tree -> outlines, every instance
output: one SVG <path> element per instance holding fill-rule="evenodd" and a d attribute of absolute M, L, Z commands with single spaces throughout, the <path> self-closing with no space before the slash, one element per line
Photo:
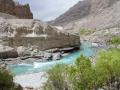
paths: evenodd
<path fill-rule="evenodd" d="M 116 83 L 120 83 L 120 78 L 119 80 L 120 76 L 120 68 L 119 70 L 120 66 L 120 50 L 118 49 L 109 49 L 111 50 L 101 52 L 98 56 L 97 59 L 96 68 L 95 66 L 96 70 L 96 74 L 97 73 L 99 77 L 97 77 L 97 83 L 100 84 L 102 85 L 100 86 L 107 86 L 109 89 L 110 90 L 112 84 L 113 86 L 113 83 L 118 82 Z M 120 87 L 118 87 L 118 89 L 116 90 L 119 90 L 120 88 Z M 119 84 L 117 85 L 119 86 Z"/>
<path fill-rule="evenodd" d="M 94 87 L 95 81 L 94 77 L 95 73 L 94 75 L 95 72 L 93 68 L 89 59 L 83 56 L 80 57 L 76 60 L 75 65 L 74 65 L 70 67 L 68 72 L 69 74 L 69 79 L 71 83 L 71 89 L 76 90 L 89 90 Z"/>
<path fill-rule="evenodd" d="M 50 89 L 48 88 L 44 90 L 98 90 L 102 88 L 102 89 L 109 90 L 120 90 L 120 50 L 116 49 L 108 49 L 110 50 L 100 52 L 97 56 L 96 59 L 96 64 L 94 65 L 91 64 L 90 60 L 82 55 L 83 56 L 79 57 L 73 65 L 58 65 L 54 67 L 52 68 L 54 69 L 49 70 L 48 75 L 48 82 L 46 84 L 51 87 Z"/>
<path fill-rule="evenodd" d="M 66 85 L 65 80 L 65 75 L 66 71 L 65 73 L 66 67 L 67 66 L 63 64 L 59 64 L 57 65 L 51 69 L 47 72 L 48 74 L 48 80 L 46 84 L 45 84 L 43 88 L 45 89 L 43 90 L 64 90 L 66 87 L 65 83 Z"/>

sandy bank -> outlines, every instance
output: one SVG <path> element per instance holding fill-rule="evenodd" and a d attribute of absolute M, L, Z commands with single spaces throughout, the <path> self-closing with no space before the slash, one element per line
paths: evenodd
<path fill-rule="evenodd" d="M 14 77 L 14 82 L 20 84 L 23 88 L 33 88 L 33 90 L 38 90 L 38 88 L 39 88 L 44 84 L 42 83 L 46 82 L 47 78 L 46 80 L 46 73 L 45 72 L 42 72 L 38 73 L 34 73 L 30 74 L 20 75 Z M 24 89 L 26 90 L 28 89 Z"/>

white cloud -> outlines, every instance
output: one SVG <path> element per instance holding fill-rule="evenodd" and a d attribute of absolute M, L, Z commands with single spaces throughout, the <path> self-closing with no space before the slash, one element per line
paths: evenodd
<path fill-rule="evenodd" d="M 54 19 L 66 11 L 75 4 L 79 1 L 81 0 L 17 0 L 21 3 L 29 3 L 32 11 L 34 15 L 34 18 L 39 19 L 46 21 Z"/>

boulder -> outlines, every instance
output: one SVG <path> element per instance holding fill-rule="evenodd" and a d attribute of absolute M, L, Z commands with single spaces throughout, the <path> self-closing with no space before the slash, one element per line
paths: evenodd
<path fill-rule="evenodd" d="M 31 51 L 31 56 L 36 56 L 40 55 L 39 51 L 37 50 L 39 49 L 33 49 L 35 50 Z"/>
<path fill-rule="evenodd" d="M 4 19 L 0 21 L 0 27 L 1 25 L 0 30 L 1 28 L 0 35 L 1 33 L 4 40 L 2 40 L 8 42 L 7 46 L 8 45 L 12 47 L 21 47 L 19 46 L 27 47 L 32 46 L 33 48 L 37 47 L 37 49 L 42 50 L 40 51 L 51 49 L 58 48 L 62 48 L 73 47 L 80 46 L 80 37 L 76 35 L 69 33 L 68 33 L 64 31 L 60 31 L 54 27 L 47 24 L 39 20 L 23 19 Z M 7 31 L 6 29 L 7 27 Z M 2 28 L 3 27 L 5 28 Z"/>
<path fill-rule="evenodd" d="M 14 89 L 17 90 L 23 90 L 23 88 L 20 84 L 14 83 Z"/>
<path fill-rule="evenodd" d="M 7 66 L 8 65 L 3 62 L 0 62 L 0 69 L 3 68 L 1 69 L 6 69 Z"/>
<path fill-rule="evenodd" d="M 17 58 L 18 56 L 18 54 L 16 50 L 8 46 L 6 46 L 0 45 L 0 59 L 13 58 Z"/>
<path fill-rule="evenodd" d="M 31 52 L 27 50 L 28 49 L 22 46 L 21 46 L 17 48 L 18 55 L 21 57 L 28 56 L 32 55 L 31 54 Z"/>
<path fill-rule="evenodd" d="M 53 56 L 52 53 L 44 53 L 44 59 L 47 60 L 52 60 Z"/>
<path fill-rule="evenodd" d="M 60 60 L 62 58 L 62 54 L 60 53 L 56 53 L 54 54 L 53 55 L 53 60 Z"/>
<path fill-rule="evenodd" d="M 92 47 L 99 47 L 99 44 L 97 43 L 92 43 Z"/>

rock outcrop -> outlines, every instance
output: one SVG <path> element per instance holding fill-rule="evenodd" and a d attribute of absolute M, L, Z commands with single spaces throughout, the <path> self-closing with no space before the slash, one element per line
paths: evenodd
<path fill-rule="evenodd" d="M 10 46 L 15 48 L 21 46 L 30 47 L 34 47 L 39 49 L 40 50 L 45 50 L 54 48 L 58 48 L 73 47 L 78 46 L 78 48 L 80 44 L 80 40 L 79 36 L 78 36 L 61 31 L 57 29 L 56 28 L 49 25 L 38 20 L 26 19 L 1 19 L 0 22 L 0 36 L 3 41 L 4 41 L 4 45 Z"/>
<path fill-rule="evenodd" d="M 16 16 L 23 19 L 23 18 L 26 19 L 33 19 L 33 16 L 30 10 L 29 4 L 25 4 L 27 5 L 16 5 L 14 10 L 15 14 L 15 16 Z"/>
<path fill-rule="evenodd" d="M 0 0 L 0 12 L 12 15 L 18 17 L 18 18 L 31 19 L 33 18 L 33 14 L 31 13 L 30 8 L 28 4 L 24 5 L 23 5 L 16 3 L 12 0 Z"/>
<path fill-rule="evenodd" d="M 19 57 L 18 56 L 18 54 L 16 50 L 10 47 L 6 46 L 4 46 L 0 45 L 0 59 L 15 58 Z"/>
<path fill-rule="evenodd" d="M 83 0 L 85 1 L 81 1 L 71 8 L 65 13 L 59 17 L 55 20 L 50 23 L 54 25 L 59 25 L 63 26 L 63 28 L 67 31 L 74 33 L 78 33 L 81 28 L 90 29 L 105 29 L 117 27 L 119 28 L 120 26 L 120 0 Z"/>

